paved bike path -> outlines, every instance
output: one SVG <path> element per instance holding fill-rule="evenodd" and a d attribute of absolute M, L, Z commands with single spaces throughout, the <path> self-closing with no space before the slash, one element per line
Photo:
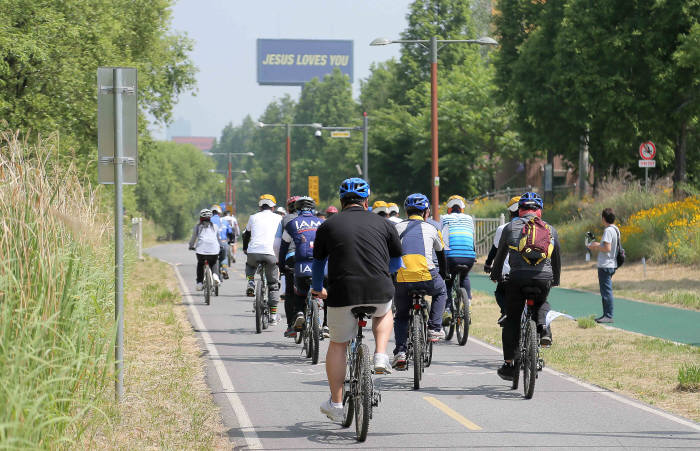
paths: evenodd
<path fill-rule="evenodd" d="M 626 330 L 696 346 L 700 346 L 700 311 L 693 311 L 655 304 L 641 302 L 615 297 L 614 304 L 614 322 L 611 326 Z M 577 318 L 591 315 L 600 316 L 602 311 L 601 295 L 575 290 L 555 287 L 550 292 L 549 299 L 552 309 L 569 314 Z M 469 273 L 472 289 L 492 294 L 496 285 L 485 275 Z"/>
<path fill-rule="evenodd" d="M 317 366 L 301 356 L 301 347 L 282 336 L 282 325 L 255 335 L 252 299 L 244 296 L 243 254 L 210 306 L 204 305 L 202 294 L 194 290 L 195 256 L 182 244 L 158 246 L 147 250 L 149 254 L 174 264 L 180 276 L 184 302 L 202 348 L 207 367 L 207 381 L 220 408 L 228 434 L 236 449 L 335 449 L 350 448 L 375 449 L 556 448 L 700 448 L 700 425 L 681 419 L 598 388 L 584 385 L 548 369 L 540 374 L 533 399 L 524 401 L 521 390 L 515 391 L 495 374 L 502 361 L 501 351 L 470 338 L 465 348 L 446 342 L 435 347 L 433 364 L 425 371 L 421 391 L 412 391 L 412 372 L 399 372 L 375 378 L 375 383 L 382 394 L 382 403 L 375 409 L 366 443 L 356 443 L 354 427 L 346 429 L 330 422 L 319 411 L 319 404 L 329 396 L 324 367 L 327 342 L 321 344 L 321 360 Z M 366 336 L 370 350 L 374 346 L 369 332 Z"/>

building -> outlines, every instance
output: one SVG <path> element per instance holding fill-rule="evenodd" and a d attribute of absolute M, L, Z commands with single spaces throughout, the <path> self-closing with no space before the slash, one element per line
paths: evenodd
<path fill-rule="evenodd" d="M 216 138 L 214 137 L 206 137 L 184 136 L 175 136 L 171 138 L 173 142 L 184 144 L 192 144 L 203 152 L 207 152 L 211 150 L 215 144 Z"/>

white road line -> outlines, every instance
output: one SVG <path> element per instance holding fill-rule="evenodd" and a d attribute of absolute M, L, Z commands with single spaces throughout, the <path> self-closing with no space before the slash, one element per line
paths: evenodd
<path fill-rule="evenodd" d="M 183 297 L 187 299 L 187 305 L 195 324 L 194 325 L 199 331 L 209 354 L 212 358 L 212 362 L 219 378 L 224 392 L 231 407 L 238 421 L 240 427 L 249 449 L 263 449 L 262 443 L 259 439 L 245 408 L 237 393 L 214 344 L 209 334 L 206 330 L 203 322 L 195 306 L 177 266 L 171 264 L 179 281 Z"/>
<path fill-rule="evenodd" d="M 570 382 L 574 383 L 587 389 L 608 397 L 617 401 L 664 418 L 695 430 L 700 431 L 700 425 L 694 422 L 676 416 L 642 403 L 638 401 L 629 399 L 610 391 L 607 389 L 584 382 L 573 377 L 546 367 L 542 370 L 560 377 Z M 481 346 L 501 354 L 502 350 L 475 338 L 469 336 L 469 340 Z"/>

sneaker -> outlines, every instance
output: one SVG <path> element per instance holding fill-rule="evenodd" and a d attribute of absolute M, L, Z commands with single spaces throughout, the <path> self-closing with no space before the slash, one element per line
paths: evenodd
<path fill-rule="evenodd" d="M 341 407 L 334 407 L 331 403 L 331 399 L 329 398 L 321 404 L 320 409 L 321 413 L 325 414 L 331 421 L 336 422 L 344 422 L 344 409 Z"/>
<path fill-rule="evenodd" d="M 448 326 L 451 324 L 452 320 L 452 314 L 449 310 L 445 310 L 445 311 L 443 314 L 442 321 L 442 325 L 444 326 Z"/>
<path fill-rule="evenodd" d="M 236 263 L 236 259 L 235 256 L 231 256 L 231 259 L 232 263 Z"/>
<path fill-rule="evenodd" d="M 303 329 L 304 324 L 305 320 L 304 313 L 302 312 L 298 312 L 295 319 L 294 326 L 295 330 L 299 331 Z"/>
<path fill-rule="evenodd" d="M 221 283 L 221 281 L 218 275 L 219 274 L 212 274 L 215 286 L 216 285 L 220 285 Z"/>
<path fill-rule="evenodd" d="M 255 283 L 253 280 L 249 280 L 248 283 L 246 291 L 246 295 L 249 297 L 254 297 L 255 295 Z"/>
<path fill-rule="evenodd" d="M 392 362 L 392 366 L 394 369 L 401 370 L 405 370 L 407 367 L 407 357 L 405 352 L 399 352 L 394 355 L 394 358 Z"/>
<path fill-rule="evenodd" d="M 278 324 L 279 322 L 279 317 L 276 313 L 272 313 L 274 314 L 271 314 L 270 322 L 270 326 L 274 326 Z"/>
<path fill-rule="evenodd" d="M 437 340 L 445 339 L 445 334 L 444 330 L 434 330 L 430 329 L 429 332 L 429 339 L 434 342 L 439 341 Z"/>
<path fill-rule="evenodd" d="M 540 345 L 544 347 L 549 347 L 551 346 L 553 341 L 552 336 L 551 329 L 548 327 L 544 327 L 541 333 L 540 334 Z"/>
<path fill-rule="evenodd" d="M 388 354 L 380 353 L 374 353 L 374 370 L 375 374 L 391 374 L 391 366 Z"/>
<path fill-rule="evenodd" d="M 500 327 L 504 327 L 505 321 L 507 317 L 507 314 L 503 313 L 501 313 L 501 314 L 497 321 Z"/>
<path fill-rule="evenodd" d="M 323 326 L 322 330 L 322 334 L 323 338 L 330 338 L 330 334 L 328 326 Z"/>
<path fill-rule="evenodd" d="M 600 317 L 595 319 L 595 322 L 601 324 L 607 324 L 612 323 L 614 322 L 612 318 L 604 316 L 602 316 Z"/>
<path fill-rule="evenodd" d="M 222 275 L 223 279 L 227 280 L 229 279 L 229 275 L 227 270 L 224 268 L 222 268 Z"/>
<path fill-rule="evenodd" d="M 198 291 L 202 291 L 203 289 L 203 283 L 199 282 L 196 285 L 196 290 Z"/>
<path fill-rule="evenodd" d="M 284 333 L 284 337 L 289 338 L 296 338 L 297 333 L 294 329 L 293 327 L 290 327 L 286 329 Z"/>
<path fill-rule="evenodd" d="M 503 380 L 512 381 L 514 376 L 515 370 L 515 368 L 512 363 L 507 363 L 505 361 L 501 368 L 500 367 L 497 371 L 498 376 Z"/>

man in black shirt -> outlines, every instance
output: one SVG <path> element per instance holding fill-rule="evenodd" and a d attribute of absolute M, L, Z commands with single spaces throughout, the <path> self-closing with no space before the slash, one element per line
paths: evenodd
<path fill-rule="evenodd" d="M 373 320 L 373 330 L 376 346 L 374 357 L 374 367 L 377 374 L 389 373 L 391 367 L 386 348 L 393 326 L 393 316 L 391 312 L 391 300 L 395 291 L 390 274 L 392 269 L 396 271 L 401 264 L 402 247 L 394 225 L 381 217 L 368 212 L 369 185 L 363 179 L 351 178 L 341 183 L 340 192 L 342 212 L 331 217 L 318 228 L 315 236 L 312 292 L 327 301 L 328 309 L 328 324 L 330 331 L 330 342 L 326 358 L 326 370 L 331 393 L 331 398 L 321 405 L 321 411 L 334 421 L 342 421 L 343 414 L 342 399 L 342 387 L 345 379 L 346 365 L 346 345 L 356 334 L 357 322 L 350 310 L 358 306 L 373 306 L 377 308 Z M 322 287 L 324 268 L 328 261 L 328 292 Z"/>

